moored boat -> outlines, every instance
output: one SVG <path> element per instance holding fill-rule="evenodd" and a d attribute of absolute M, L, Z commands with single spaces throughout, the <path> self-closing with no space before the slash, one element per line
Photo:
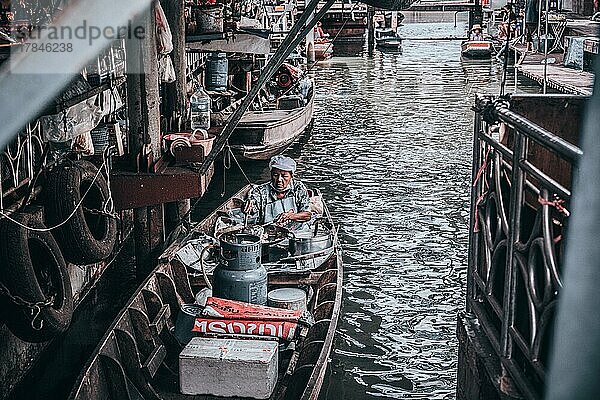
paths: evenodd
<path fill-rule="evenodd" d="M 402 51 L 402 41 L 395 29 L 387 28 L 378 28 L 375 31 L 376 46 L 382 50 Z"/>
<path fill-rule="evenodd" d="M 193 303 L 208 281 L 214 281 L 209 271 L 198 272 L 188 250 L 197 244 L 212 242 L 205 239 L 219 232 L 231 233 L 241 226 L 223 224 L 239 207 L 250 186 L 238 193 L 196 226 L 183 238 L 175 241 L 159 259 L 159 265 L 144 282 L 118 316 L 84 368 L 69 398 L 74 399 L 135 398 L 180 399 L 216 398 L 212 396 L 180 394 L 182 349 L 187 348 L 178 335 L 182 306 Z M 278 365 L 276 383 L 270 395 L 262 398 L 281 399 L 316 399 L 323 381 L 340 311 L 342 294 L 342 258 L 336 232 L 326 206 L 316 191 L 311 199 L 313 211 L 322 213 L 314 230 L 315 240 L 320 229 L 327 231 L 330 238 L 324 247 L 306 246 L 307 253 L 300 254 L 290 245 L 291 254 L 280 254 L 263 264 L 268 272 L 268 289 L 285 288 L 302 289 L 306 294 L 306 307 L 314 319 L 310 324 L 300 325 L 293 338 L 279 339 Z M 223 328 L 222 333 L 196 334 L 192 341 L 207 339 L 207 343 L 214 339 L 236 340 L 242 337 L 234 326 L 242 326 L 235 321 L 230 335 Z M 279 244 L 275 244 L 278 230 L 264 227 L 261 235 L 263 252 L 273 246 L 283 247 Z M 203 385 L 206 375 L 192 376 L 193 382 Z M 196 247 L 198 261 L 202 260 L 205 248 Z M 277 339 L 263 339 L 261 343 L 277 343 Z M 197 318 L 192 326 L 200 327 Z M 252 384 L 262 384 L 254 380 Z"/>
<path fill-rule="evenodd" d="M 464 57 L 473 58 L 487 58 L 491 57 L 493 49 L 492 48 L 492 42 L 487 40 L 470 40 L 462 42 L 461 47 L 461 52 Z"/>
<path fill-rule="evenodd" d="M 242 160 L 267 160 L 274 155 L 280 154 L 296 140 L 309 126 L 313 120 L 314 84 L 312 80 L 301 76 L 302 72 L 297 68 L 285 64 L 272 81 L 271 92 L 275 99 L 269 102 L 259 109 L 247 111 L 236 128 L 229 141 L 231 149 L 235 156 Z"/>

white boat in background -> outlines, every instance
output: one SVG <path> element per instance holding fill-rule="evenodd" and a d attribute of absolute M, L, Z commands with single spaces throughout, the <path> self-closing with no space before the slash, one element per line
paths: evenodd
<path fill-rule="evenodd" d="M 492 46 L 492 42 L 487 40 L 469 40 L 463 42 L 461 46 L 461 52 L 464 57 L 471 58 L 490 58 L 492 54 L 493 50 Z"/>

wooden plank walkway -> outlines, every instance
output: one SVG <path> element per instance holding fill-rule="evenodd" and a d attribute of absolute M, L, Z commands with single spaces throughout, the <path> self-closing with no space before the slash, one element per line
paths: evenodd
<path fill-rule="evenodd" d="M 588 96 L 592 96 L 594 81 L 594 74 L 561 66 L 552 65 L 548 65 L 547 72 L 547 77 L 548 87 L 567 93 Z M 544 65 L 536 64 L 522 64 L 517 69 L 525 76 L 536 81 L 543 86 L 544 74 Z"/>

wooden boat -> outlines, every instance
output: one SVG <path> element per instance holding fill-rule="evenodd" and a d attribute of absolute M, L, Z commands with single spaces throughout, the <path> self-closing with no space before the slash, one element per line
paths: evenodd
<path fill-rule="evenodd" d="M 315 59 L 318 61 L 322 61 L 330 59 L 333 55 L 333 43 L 330 39 L 324 38 L 315 39 L 314 43 L 314 47 Z"/>
<path fill-rule="evenodd" d="M 300 99 L 296 96 L 291 96 L 287 99 L 278 99 L 279 107 L 276 103 L 270 104 L 261 111 L 248 111 L 243 117 L 229 140 L 232 152 L 239 158 L 243 160 L 268 160 L 273 156 L 281 153 L 291 145 L 306 129 L 312 123 L 314 98 L 312 89 L 306 100 Z M 281 106 L 285 102 L 287 106 Z"/>
<path fill-rule="evenodd" d="M 462 42 L 461 47 L 461 52 L 464 57 L 471 58 L 487 58 L 491 57 L 493 51 L 492 46 L 492 42 L 487 40 L 470 40 Z"/>
<path fill-rule="evenodd" d="M 390 28 L 379 28 L 375 30 L 375 38 L 377 47 L 382 50 L 402 51 L 402 40 L 398 35 L 396 31 Z"/>
<path fill-rule="evenodd" d="M 250 188 L 245 188 L 191 230 L 189 234 L 173 243 L 159 259 L 159 265 L 143 283 L 117 317 L 84 368 L 70 395 L 70 400 L 113 399 L 192 399 L 216 398 L 209 396 L 187 396 L 179 393 L 178 357 L 183 347 L 175 337 L 174 329 L 175 319 L 182 305 L 194 302 L 195 294 L 205 286 L 203 275 L 187 267 L 177 254 L 189 240 L 211 233 L 217 220 L 227 211 L 239 207 L 241 199 Z M 280 352 L 279 373 L 276 386 L 270 399 L 316 399 L 323 381 L 333 341 L 341 305 L 342 291 L 342 260 L 336 232 L 333 228 L 333 243 L 328 252 L 321 252 L 322 261 L 313 269 L 298 269 L 299 261 L 319 258 L 308 255 L 288 258 L 276 263 L 267 264 L 269 289 L 280 287 L 309 287 L 308 309 L 314 317 L 315 323 L 309 328 L 303 327 L 294 342 L 295 346 L 288 346 L 287 350 Z M 331 216 L 323 204 L 323 218 L 331 222 Z"/>

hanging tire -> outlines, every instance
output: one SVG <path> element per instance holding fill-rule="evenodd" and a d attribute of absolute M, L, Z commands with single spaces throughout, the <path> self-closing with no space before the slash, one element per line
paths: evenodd
<path fill-rule="evenodd" d="M 115 245 L 117 233 L 116 221 L 112 216 L 93 212 L 103 210 L 110 193 L 106 180 L 101 172 L 96 178 L 98 170 L 93 164 L 87 161 L 80 161 L 55 167 L 48 175 L 46 203 L 46 218 L 49 226 L 54 226 L 66 220 L 80 202 L 83 195 L 90 188 L 82 203 L 73 216 L 63 225 L 53 231 L 62 248 L 65 259 L 74 264 L 85 265 L 98 262 L 108 258 L 113 251 Z"/>
<path fill-rule="evenodd" d="M 5 308 L 5 323 L 14 335 L 25 341 L 32 342 L 48 341 L 69 327 L 73 311 L 73 299 L 71 285 L 64 258 L 56 241 L 50 232 L 35 232 L 22 227 L 4 218 L 0 222 L 0 280 L 13 296 L 17 296 L 29 303 L 43 302 L 52 298 L 50 305 L 39 307 L 39 313 L 34 321 L 31 308 L 16 304 L 6 297 L 3 302 L 11 305 Z M 45 228 L 41 212 L 27 212 L 12 215 L 12 218 L 27 226 L 38 228 Z M 34 329 L 32 322 L 39 328 Z"/>

